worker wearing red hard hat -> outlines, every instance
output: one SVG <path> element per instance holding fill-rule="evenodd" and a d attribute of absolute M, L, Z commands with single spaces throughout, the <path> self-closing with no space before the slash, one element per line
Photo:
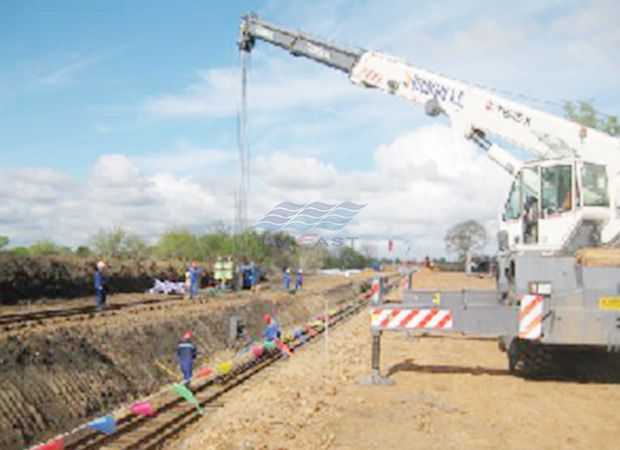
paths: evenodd
<path fill-rule="evenodd" d="M 268 314 L 263 316 L 263 321 L 265 325 L 265 329 L 263 332 L 263 338 L 268 341 L 272 341 L 280 338 L 281 334 L 278 321 L 273 317 Z"/>
<path fill-rule="evenodd" d="M 191 341 L 192 337 L 192 333 L 190 330 L 186 330 L 183 334 L 181 339 L 177 347 L 177 354 L 181 370 L 183 374 L 186 384 L 188 384 L 192 377 L 193 365 L 197 353 L 197 349 Z"/>

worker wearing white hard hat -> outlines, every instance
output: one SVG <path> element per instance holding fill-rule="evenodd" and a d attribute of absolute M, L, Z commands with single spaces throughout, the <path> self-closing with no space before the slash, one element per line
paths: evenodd
<path fill-rule="evenodd" d="M 297 271 L 295 283 L 295 290 L 298 290 L 302 288 L 303 282 L 303 272 L 301 268 L 300 267 Z"/>
<path fill-rule="evenodd" d="M 105 309 L 106 304 L 106 300 L 108 289 L 108 277 L 106 273 L 106 265 L 104 261 L 100 261 L 96 263 L 96 268 L 94 276 L 94 283 L 96 298 L 96 307 L 98 311 Z"/>

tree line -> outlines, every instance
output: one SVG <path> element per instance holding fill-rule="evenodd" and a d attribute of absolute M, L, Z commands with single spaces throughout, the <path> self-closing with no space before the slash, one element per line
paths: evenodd
<path fill-rule="evenodd" d="M 0 236 L 0 251 L 19 256 L 67 256 L 87 258 L 122 259 L 145 259 L 214 261 L 219 257 L 229 257 L 275 268 L 293 267 L 314 268 L 363 268 L 376 263 L 376 259 L 349 246 L 330 248 L 322 245 L 308 246 L 299 246 L 293 236 L 280 232 L 275 233 L 250 231 L 239 234 L 232 233 L 222 225 L 216 225 L 206 232 L 196 233 L 184 228 L 168 230 L 159 237 L 154 245 L 149 245 L 144 238 L 121 227 L 110 229 L 101 229 L 89 239 L 88 245 L 81 245 L 73 249 L 59 244 L 49 239 L 42 239 L 29 246 L 19 246 L 8 248 L 10 241 L 8 237 Z"/>

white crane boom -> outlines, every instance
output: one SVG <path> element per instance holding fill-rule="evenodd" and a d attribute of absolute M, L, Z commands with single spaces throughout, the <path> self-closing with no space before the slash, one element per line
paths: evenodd
<path fill-rule="evenodd" d="M 618 167 L 620 158 L 620 140 L 599 131 L 527 106 L 518 102 L 504 98 L 487 90 L 414 66 L 399 58 L 375 52 L 364 52 L 349 76 L 354 83 L 378 88 L 423 106 L 432 114 L 443 112 L 451 119 L 453 125 L 469 137 L 478 130 L 486 134 L 493 135 L 527 150 L 544 159 L 563 157 L 579 157 Z"/>
<path fill-rule="evenodd" d="M 241 51 L 251 52 L 257 38 L 290 51 L 295 56 L 302 56 L 345 72 L 353 83 L 361 86 L 375 88 L 400 97 L 423 107 L 428 115 L 444 114 L 462 135 L 480 145 L 491 159 L 515 177 L 499 229 L 507 234 L 508 247 L 516 250 L 569 253 L 584 246 L 613 245 L 620 242 L 620 140 L 599 131 L 503 97 L 491 91 L 410 64 L 400 58 L 376 52 L 350 48 L 265 22 L 251 14 L 242 19 L 239 47 Z M 488 136 L 494 136 L 532 153 L 538 160 L 524 163 L 497 144 L 490 141 Z"/>
<path fill-rule="evenodd" d="M 296 56 L 303 56 L 347 73 L 352 82 L 359 85 L 376 88 L 403 98 L 426 108 L 427 113 L 434 115 L 442 112 L 449 117 L 453 126 L 468 138 L 484 138 L 490 134 L 533 153 L 537 158 L 546 159 L 573 156 L 587 159 L 616 167 L 620 167 L 620 141 L 606 134 L 500 96 L 490 91 L 410 64 L 400 58 L 376 52 L 350 48 L 266 22 L 253 15 L 243 17 L 241 28 L 240 49 L 251 51 L 255 40 L 259 39 L 284 48 Z M 492 158 L 511 173 L 519 164 L 509 153 L 495 145 L 496 157 Z M 482 146 L 488 149 L 492 144 L 488 142 Z"/>

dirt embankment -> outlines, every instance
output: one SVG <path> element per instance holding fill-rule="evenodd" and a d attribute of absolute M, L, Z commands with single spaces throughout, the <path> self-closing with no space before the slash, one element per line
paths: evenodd
<path fill-rule="evenodd" d="M 207 303 L 171 302 L 169 308 L 150 311 L 145 309 L 122 311 L 113 316 L 85 318 L 81 323 L 68 325 L 58 324 L 37 329 L 33 332 L 0 337 L 0 448 L 10 450 L 42 440 L 112 409 L 118 405 L 147 394 L 171 381 L 170 372 L 178 372 L 174 354 L 179 335 L 187 328 L 192 329 L 199 352 L 209 355 L 230 346 L 229 318 L 234 315 L 242 322 L 249 337 L 260 336 L 263 314 L 276 312 L 284 327 L 299 323 L 322 310 L 325 298 L 329 298 L 331 305 L 351 298 L 353 289 L 349 281 L 341 279 L 339 283 L 328 283 L 329 290 L 319 284 L 295 295 L 267 291 L 256 294 L 246 293 L 211 298 Z M 204 356 L 199 356 L 199 364 L 204 363 Z"/>
<path fill-rule="evenodd" d="M 93 293 L 93 276 L 96 260 L 68 256 L 56 257 L 39 257 L 17 256 L 6 253 L 0 253 L 0 305 L 14 304 L 21 301 L 34 300 L 45 298 L 73 298 Z M 110 287 L 113 292 L 140 292 L 152 286 L 154 278 L 178 277 L 182 263 L 177 261 L 134 260 L 114 260 L 109 262 Z"/>

